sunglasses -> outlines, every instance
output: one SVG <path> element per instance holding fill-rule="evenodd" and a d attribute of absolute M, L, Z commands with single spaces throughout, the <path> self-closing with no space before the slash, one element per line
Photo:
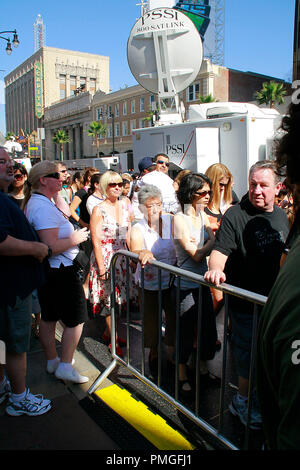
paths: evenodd
<path fill-rule="evenodd" d="M 166 162 L 161 160 L 157 160 L 157 162 L 155 163 L 161 164 L 165 164 L 168 168 L 170 164 L 168 163 L 170 162 Z"/>
<path fill-rule="evenodd" d="M 220 187 L 225 187 L 228 185 L 224 183 L 219 182 L 221 183 L 219 183 Z"/>
<path fill-rule="evenodd" d="M 14 174 L 14 179 L 18 181 L 19 181 L 25 177 L 25 175 L 21 174 L 16 174 L 15 176 Z"/>
<path fill-rule="evenodd" d="M 116 188 L 118 186 L 120 188 L 124 187 L 123 186 L 123 182 L 118 182 L 120 183 L 110 183 L 107 185 L 111 188 Z"/>
<path fill-rule="evenodd" d="M 58 172 L 53 172 L 55 173 L 51 173 L 43 176 L 46 178 L 49 178 L 60 179 L 60 173 Z"/>
<path fill-rule="evenodd" d="M 194 194 L 202 198 L 203 197 L 205 197 L 208 193 L 210 197 L 212 195 L 212 191 L 210 189 L 209 191 L 195 192 Z"/>
<path fill-rule="evenodd" d="M 60 173 L 67 173 L 67 172 L 66 168 L 65 170 L 60 170 Z"/>

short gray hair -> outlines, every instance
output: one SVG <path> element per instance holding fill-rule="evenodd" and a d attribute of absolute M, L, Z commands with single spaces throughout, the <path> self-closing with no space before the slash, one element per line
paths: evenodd
<path fill-rule="evenodd" d="M 280 177 L 277 172 L 277 168 L 275 162 L 270 160 L 261 160 L 263 161 L 259 161 L 252 165 L 249 171 L 249 178 L 251 177 L 252 173 L 258 170 L 266 170 L 268 169 L 272 171 L 273 172 L 275 184 L 279 183 L 280 179 Z"/>
<path fill-rule="evenodd" d="M 159 198 L 162 202 L 162 196 L 161 192 L 158 187 L 154 186 L 155 185 L 146 184 L 141 187 L 138 192 L 138 200 L 140 205 L 145 205 L 146 201 L 150 198 Z"/>

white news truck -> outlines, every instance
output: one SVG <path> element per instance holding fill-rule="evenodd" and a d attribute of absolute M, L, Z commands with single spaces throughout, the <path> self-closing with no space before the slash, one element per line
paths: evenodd
<path fill-rule="evenodd" d="M 64 164 L 66 165 L 69 170 L 83 170 L 88 167 L 94 167 L 102 173 L 108 170 L 118 171 L 116 172 L 122 171 L 121 161 L 123 162 L 127 158 L 127 154 L 119 154 L 112 156 L 112 155 L 95 158 L 76 159 L 68 160 L 64 160 Z"/>
<path fill-rule="evenodd" d="M 211 164 L 220 162 L 227 166 L 233 175 L 235 192 L 240 197 L 248 191 L 248 172 L 251 165 L 260 160 L 269 159 L 269 148 L 275 133 L 280 125 L 281 116 L 275 109 L 261 108 L 253 104 L 228 102 L 215 102 L 189 106 L 188 122 L 159 125 L 158 121 L 154 127 L 133 130 L 133 150 L 134 168 L 137 169 L 139 160 L 146 156 L 153 156 L 160 152 L 166 153 L 170 159 L 170 170 L 189 169 L 193 171 L 204 173 Z"/>

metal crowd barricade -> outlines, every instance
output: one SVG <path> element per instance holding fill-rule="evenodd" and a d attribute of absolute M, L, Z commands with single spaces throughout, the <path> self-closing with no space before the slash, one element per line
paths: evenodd
<path fill-rule="evenodd" d="M 110 374 L 118 364 L 125 366 L 127 370 L 162 396 L 204 431 L 210 441 L 218 443 L 222 448 L 233 450 L 241 450 L 224 435 L 225 376 L 226 378 L 228 330 L 228 296 L 232 295 L 253 303 L 253 320 L 252 341 L 249 378 L 248 411 L 245 433 L 244 449 L 248 449 L 249 439 L 249 424 L 253 385 L 258 317 L 258 305 L 263 306 L 268 298 L 249 291 L 235 287 L 225 283 L 218 287 L 205 282 L 203 276 L 154 260 L 150 263 L 158 268 L 159 325 L 162 326 L 162 309 L 161 271 L 165 270 L 175 275 L 179 280 L 176 290 L 176 327 L 175 350 L 175 390 L 174 397 L 161 388 L 162 342 L 162 328 L 159 328 L 158 359 L 158 373 L 157 384 L 145 376 L 144 319 L 144 272 L 142 268 L 141 283 L 142 344 L 141 356 L 142 360 L 141 372 L 132 366 L 130 359 L 130 336 L 129 332 L 130 322 L 130 297 L 129 293 L 130 277 L 130 259 L 138 262 L 138 255 L 128 251 L 120 250 L 112 257 L 110 269 L 111 289 L 111 329 L 112 333 L 111 342 L 111 352 L 113 360 L 109 367 L 99 376 L 88 390 L 89 395 L 94 393 L 98 387 Z M 199 300 L 203 286 L 213 287 L 223 291 L 225 311 L 224 320 L 224 333 L 220 396 L 219 403 L 219 420 L 218 425 L 216 429 L 199 416 L 199 408 L 201 376 L 199 366 L 200 362 L 201 312 L 202 303 L 198 302 L 196 371 L 195 408 L 194 412 L 181 403 L 179 397 L 179 377 L 178 373 L 179 347 L 179 303 L 180 281 L 181 276 L 199 284 Z M 127 310 L 127 356 L 126 361 L 116 354 L 116 319 L 115 296 L 115 264 L 118 256 L 124 256 L 126 260 Z"/>

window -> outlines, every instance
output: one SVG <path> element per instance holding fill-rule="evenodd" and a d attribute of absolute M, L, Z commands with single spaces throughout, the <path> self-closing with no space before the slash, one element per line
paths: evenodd
<path fill-rule="evenodd" d="M 70 79 L 70 95 L 72 96 L 74 95 L 74 91 L 76 88 L 76 76 L 72 76 L 71 74 Z"/>
<path fill-rule="evenodd" d="M 131 114 L 134 114 L 135 112 L 135 100 L 132 100 L 131 103 Z"/>
<path fill-rule="evenodd" d="M 125 122 L 122 122 L 122 134 L 123 136 L 127 136 L 128 134 L 128 128 L 127 121 L 123 121 Z"/>
<path fill-rule="evenodd" d="M 145 108 L 145 99 L 146 98 L 142 97 L 140 99 L 140 112 L 144 112 Z"/>
<path fill-rule="evenodd" d="M 96 109 L 96 120 L 99 121 L 103 119 L 103 109 L 104 108 L 100 107 Z"/>
<path fill-rule="evenodd" d="M 139 122 L 139 128 L 144 128 L 145 127 L 145 123 L 144 119 L 140 119 Z"/>
<path fill-rule="evenodd" d="M 122 109 L 123 115 L 127 115 L 127 102 L 123 102 Z"/>
<path fill-rule="evenodd" d="M 115 136 L 118 137 L 120 136 L 120 127 L 119 123 L 116 123 L 115 126 Z"/>
<path fill-rule="evenodd" d="M 66 75 L 62 74 L 59 75 L 59 79 L 60 85 L 59 84 L 60 93 L 60 100 L 62 100 L 66 98 Z"/>
<path fill-rule="evenodd" d="M 154 95 L 150 95 L 149 102 L 151 108 L 152 110 L 152 105 L 155 101 L 155 99 Z"/>
<path fill-rule="evenodd" d="M 107 137 L 110 138 L 112 137 L 112 125 L 110 124 L 108 125 L 107 126 Z"/>
<path fill-rule="evenodd" d="M 198 95 L 200 94 L 200 83 L 198 82 L 199 83 L 195 83 L 189 86 L 187 90 L 187 101 L 194 101 L 198 99 Z"/>
<path fill-rule="evenodd" d="M 112 106 L 110 105 L 108 105 L 107 112 L 108 118 L 111 118 L 112 116 Z"/>
<path fill-rule="evenodd" d="M 115 117 L 119 117 L 119 104 L 116 104 L 115 107 Z"/>
<path fill-rule="evenodd" d="M 95 93 L 96 89 L 96 79 L 94 78 L 90 78 L 90 91 L 91 93 Z"/>
<path fill-rule="evenodd" d="M 136 127 L 136 120 L 131 120 L 130 123 L 130 133 L 131 135 L 133 131 Z"/>

